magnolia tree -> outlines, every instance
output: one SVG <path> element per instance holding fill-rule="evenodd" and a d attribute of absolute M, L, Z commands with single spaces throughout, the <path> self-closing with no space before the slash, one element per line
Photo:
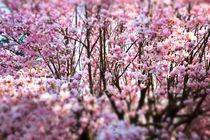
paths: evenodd
<path fill-rule="evenodd" d="M 0 75 L 0 139 L 50 139 L 62 140 L 67 139 L 107 140 L 111 139 L 115 140 L 174 139 L 210 139 L 210 49 L 210 0 L 97 0 L 2 0 L 7 9 L 0 9 Z"/>

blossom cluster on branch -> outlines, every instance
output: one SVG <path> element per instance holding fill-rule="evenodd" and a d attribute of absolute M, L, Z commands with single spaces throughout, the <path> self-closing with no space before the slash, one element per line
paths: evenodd
<path fill-rule="evenodd" d="M 208 139 L 210 135 L 210 110 L 209 106 L 210 98 L 210 0 L 94 0 L 3 0 L 8 10 L 0 9 L 0 121 L 0 139 L 89 139 L 106 140 L 111 139 L 116 140 L 120 139 L 124 140 L 165 139 Z"/>

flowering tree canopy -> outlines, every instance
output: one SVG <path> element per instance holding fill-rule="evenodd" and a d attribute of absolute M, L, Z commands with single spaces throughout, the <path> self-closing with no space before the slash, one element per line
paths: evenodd
<path fill-rule="evenodd" d="M 72 0 L 3 0 L 6 10 L 0 7 L 0 139 L 17 140 L 42 139 L 57 140 L 76 139 L 99 140 L 136 140 L 159 139 L 190 139 L 197 140 L 210 138 L 210 13 L 210 0 L 204 0 Z"/>

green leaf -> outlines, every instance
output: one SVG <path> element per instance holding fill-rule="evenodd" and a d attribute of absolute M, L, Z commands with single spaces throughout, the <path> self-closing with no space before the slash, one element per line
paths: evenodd
<path fill-rule="evenodd" d="M 24 43 L 25 39 L 26 39 L 27 35 L 25 32 L 24 34 L 22 34 L 18 40 L 20 43 Z"/>
<path fill-rule="evenodd" d="M 9 39 L 7 38 L 1 38 L 0 40 L 0 44 L 2 44 L 9 43 Z"/>

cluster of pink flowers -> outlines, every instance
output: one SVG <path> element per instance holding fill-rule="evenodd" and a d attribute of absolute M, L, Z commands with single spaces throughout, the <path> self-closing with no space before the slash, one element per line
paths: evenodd
<path fill-rule="evenodd" d="M 66 139 L 80 139 L 88 137 L 92 138 L 97 136 L 97 139 L 108 139 L 105 137 L 111 137 L 118 133 L 115 139 L 121 139 L 125 140 L 132 137 L 136 139 L 140 136 L 143 137 L 146 133 L 144 128 L 132 126 L 127 122 L 118 120 L 116 114 L 112 111 L 107 97 L 103 96 L 99 98 L 89 95 L 85 95 L 81 97 L 75 96 L 71 93 L 70 88 L 65 81 L 47 78 L 23 78 L 15 79 L 10 76 L 8 76 L 0 80 L 1 85 L 0 98 L 1 105 L 0 106 L 0 116 L 1 120 L 0 125 L 0 138 L 3 139 L 5 138 L 9 140 L 20 139 L 28 140 L 29 139 L 57 139 L 61 140 Z M 112 129 L 108 130 L 109 136 L 103 136 L 105 131 L 103 130 L 110 127 Z M 115 127 L 119 129 L 112 132 Z M 125 131 L 127 134 L 123 136 Z"/>
<path fill-rule="evenodd" d="M 111 139 L 115 140 L 120 139 L 124 140 L 165 139 L 208 139 L 210 135 L 209 127 L 210 123 L 208 117 L 210 113 L 209 103 L 210 95 L 210 0 L 204 0 L 86 0 L 32 0 L 28 1 L 16 0 L 2 0 L 7 10 L 0 8 L 0 139 L 71 139 L 106 140 Z"/>

